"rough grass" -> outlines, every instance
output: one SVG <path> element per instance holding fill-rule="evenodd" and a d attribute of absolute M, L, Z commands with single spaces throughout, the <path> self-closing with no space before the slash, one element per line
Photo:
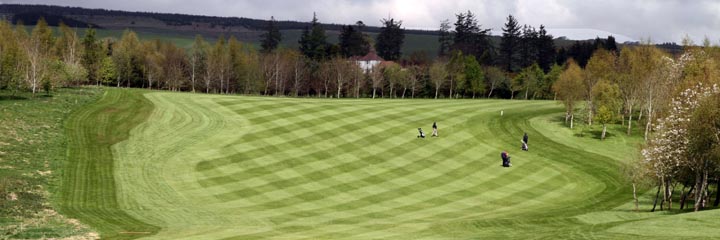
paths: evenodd
<path fill-rule="evenodd" d="M 0 91 L 0 239 L 11 238 L 23 239 L 77 237 L 89 233 L 89 230 L 74 220 L 64 218 L 55 212 L 55 206 L 51 205 L 51 193 L 55 192 L 66 153 L 66 137 L 63 124 L 64 119 L 73 111 L 88 103 L 95 101 L 101 90 L 92 88 L 70 89 L 63 88 L 55 90 L 50 97 L 41 94 L 36 98 L 32 98 L 30 93 L 19 93 L 13 96 L 10 92 Z"/>
<path fill-rule="evenodd" d="M 336 100 L 247 97 L 111 89 L 98 103 L 72 116 L 66 125 L 73 138 L 69 145 L 70 163 L 63 187 L 63 205 L 70 216 L 86 221 L 108 238 L 148 237 L 162 239 L 192 238 L 199 239 L 461 239 L 484 238 L 651 238 L 655 236 L 632 227 L 636 224 L 650 225 L 667 217 L 666 213 L 632 213 L 631 190 L 619 174 L 619 163 L 631 155 L 640 139 L 625 137 L 620 127 L 612 128 L 610 137 L 601 143 L 593 134 L 579 135 L 561 125 L 562 107 L 549 101 L 465 100 Z M 423 127 L 429 134 L 432 121 L 438 121 L 440 138 L 416 139 L 417 127 Z M 513 168 L 502 168 L 499 155 L 502 150 L 509 150 L 513 163 Z M 529 132 L 530 152 L 519 151 L 522 132 Z M 641 200 L 645 207 L 651 200 L 645 194 Z"/>

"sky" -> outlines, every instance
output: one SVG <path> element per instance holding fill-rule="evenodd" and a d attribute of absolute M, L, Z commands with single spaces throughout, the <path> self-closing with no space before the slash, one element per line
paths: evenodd
<path fill-rule="evenodd" d="M 1 3 L 43 4 L 119 10 L 141 11 L 268 19 L 272 16 L 279 20 L 309 21 L 315 11 L 320 21 L 327 23 L 352 24 L 361 19 L 366 25 L 380 26 L 380 19 L 390 17 L 401 20 L 405 28 L 432 30 L 437 29 L 443 19 L 449 19 L 453 22 L 457 13 L 471 11 L 475 14 L 483 28 L 492 28 L 494 33 L 500 33 L 508 15 L 512 14 L 520 23 L 538 27 L 541 23 L 556 37 L 565 36 L 571 39 L 586 39 L 613 34 L 619 42 L 645 40 L 650 39 L 654 43 L 671 42 L 680 43 L 685 36 L 689 36 L 695 43 L 700 43 L 706 37 L 713 43 L 720 44 L 720 1 L 701 0 L 565 0 L 382 0 L 222 0 L 107 0 L 0 0 Z"/>

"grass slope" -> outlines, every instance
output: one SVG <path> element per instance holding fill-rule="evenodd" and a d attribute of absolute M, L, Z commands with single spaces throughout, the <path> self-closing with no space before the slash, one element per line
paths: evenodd
<path fill-rule="evenodd" d="M 152 104 L 136 90 L 118 90 L 114 89 L 106 92 L 98 102 L 74 113 L 66 122 L 66 127 L 69 138 L 66 162 L 58 199 L 62 213 L 68 216 L 81 219 L 101 232 L 105 238 L 115 238 L 132 237 L 151 234 L 157 232 L 159 228 L 137 220 L 123 211 L 117 201 L 112 151 L 111 146 L 128 138 L 129 130 L 145 120 L 153 108 Z"/>
<path fill-rule="evenodd" d="M 8 91 L 0 90 L 0 239 L 12 238 L 17 239 L 60 238 L 90 234 L 87 228 L 57 214 L 51 204 L 52 193 L 56 192 L 66 151 L 66 138 L 63 122 L 70 113 L 86 104 L 93 102 L 98 98 L 101 91 L 91 88 L 67 89 L 63 88 L 54 90 L 51 97 L 40 93 L 37 98 L 32 98 L 30 93 L 18 93 L 14 96 Z"/>
<path fill-rule="evenodd" d="M 563 108 L 549 101 L 463 100 L 332 100 L 223 96 L 113 89 L 97 104 L 73 116 L 68 123 L 69 132 L 77 132 L 69 150 L 76 172 L 65 179 L 68 183 L 65 200 L 70 213 L 98 228 L 105 237 L 147 237 L 161 239 L 189 238 L 194 239 L 381 239 L 559 238 L 636 238 L 649 237 L 624 226 L 657 218 L 661 213 L 630 213 L 631 189 L 619 177 L 618 162 L 631 153 L 639 139 L 615 135 L 603 142 L 593 139 L 593 134 L 578 138 L 558 122 Z M 428 132 L 433 121 L 438 121 L 441 138 L 416 139 L 416 127 L 424 127 Z M 513 168 L 500 168 L 499 153 L 509 149 L 514 164 Z M 519 141 L 524 131 L 530 135 L 530 152 L 519 151 Z"/>

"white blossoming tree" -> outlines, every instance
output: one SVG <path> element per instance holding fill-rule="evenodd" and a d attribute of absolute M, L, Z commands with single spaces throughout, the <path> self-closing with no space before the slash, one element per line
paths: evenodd
<path fill-rule="evenodd" d="M 659 182 L 659 187 L 664 188 L 663 197 L 663 203 L 668 202 L 668 208 L 671 208 L 672 200 L 671 196 L 672 190 L 671 188 L 673 179 L 682 168 L 689 168 L 694 172 L 702 171 L 703 165 L 698 163 L 689 150 L 690 138 L 688 131 L 690 127 L 691 118 L 694 111 L 702 100 L 712 94 L 720 93 L 720 91 L 717 86 L 709 87 L 700 84 L 695 87 L 684 91 L 677 97 L 673 98 L 668 114 L 666 117 L 659 120 L 657 126 L 655 135 L 650 138 L 642 151 L 645 165 Z M 701 195 L 703 190 L 696 182 L 696 188 Z"/>

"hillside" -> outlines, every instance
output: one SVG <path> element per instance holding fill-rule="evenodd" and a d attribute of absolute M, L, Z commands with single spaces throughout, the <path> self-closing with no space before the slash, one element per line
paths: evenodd
<path fill-rule="evenodd" d="M 100 36 L 118 38 L 126 28 L 138 32 L 141 38 L 148 39 L 158 38 L 172 41 L 181 46 L 188 47 L 197 33 L 208 39 L 215 39 L 221 35 L 228 36 L 234 36 L 241 41 L 255 44 L 259 44 L 259 38 L 268 22 L 264 20 L 236 17 L 220 17 L 164 13 L 134 12 L 111 10 L 39 5 L 0 4 L 0 16 L 15 23 L 20 20 L 27 25 L 34 25 L 39 17 L 44 17 L 51 26 L 57 26 L 61 21 L 73 27 L 83 28 L 89 26 L 100 29 Z M 435 57 L 439 47 L 437 39 L 437 32 L 411 29 L 406 29 L 406 37 L 402 52 L 406 55 L 415 52 L 424 52 L 431 57 Z M 311 23 L 307 22 L 287 21 L 279 21 L 277 24 L 283 35 L 282 44 L 288 47 L 297 47 L 301 31 Z M 328 40 L 333 43 L 337 43 L 342 24 L 326 24 L 322 26 L 327 30 Z M 575 41 L 557 37 L 555 41 L 556 46 L 561 47 L 570 45 Z M 364 29 L 370 36 L 374 37 L 380 32 L 380 28 L 376 26 L 368 26 Z M 492 43 L 499 44 L 500 36 L 492 36 Z"/>

